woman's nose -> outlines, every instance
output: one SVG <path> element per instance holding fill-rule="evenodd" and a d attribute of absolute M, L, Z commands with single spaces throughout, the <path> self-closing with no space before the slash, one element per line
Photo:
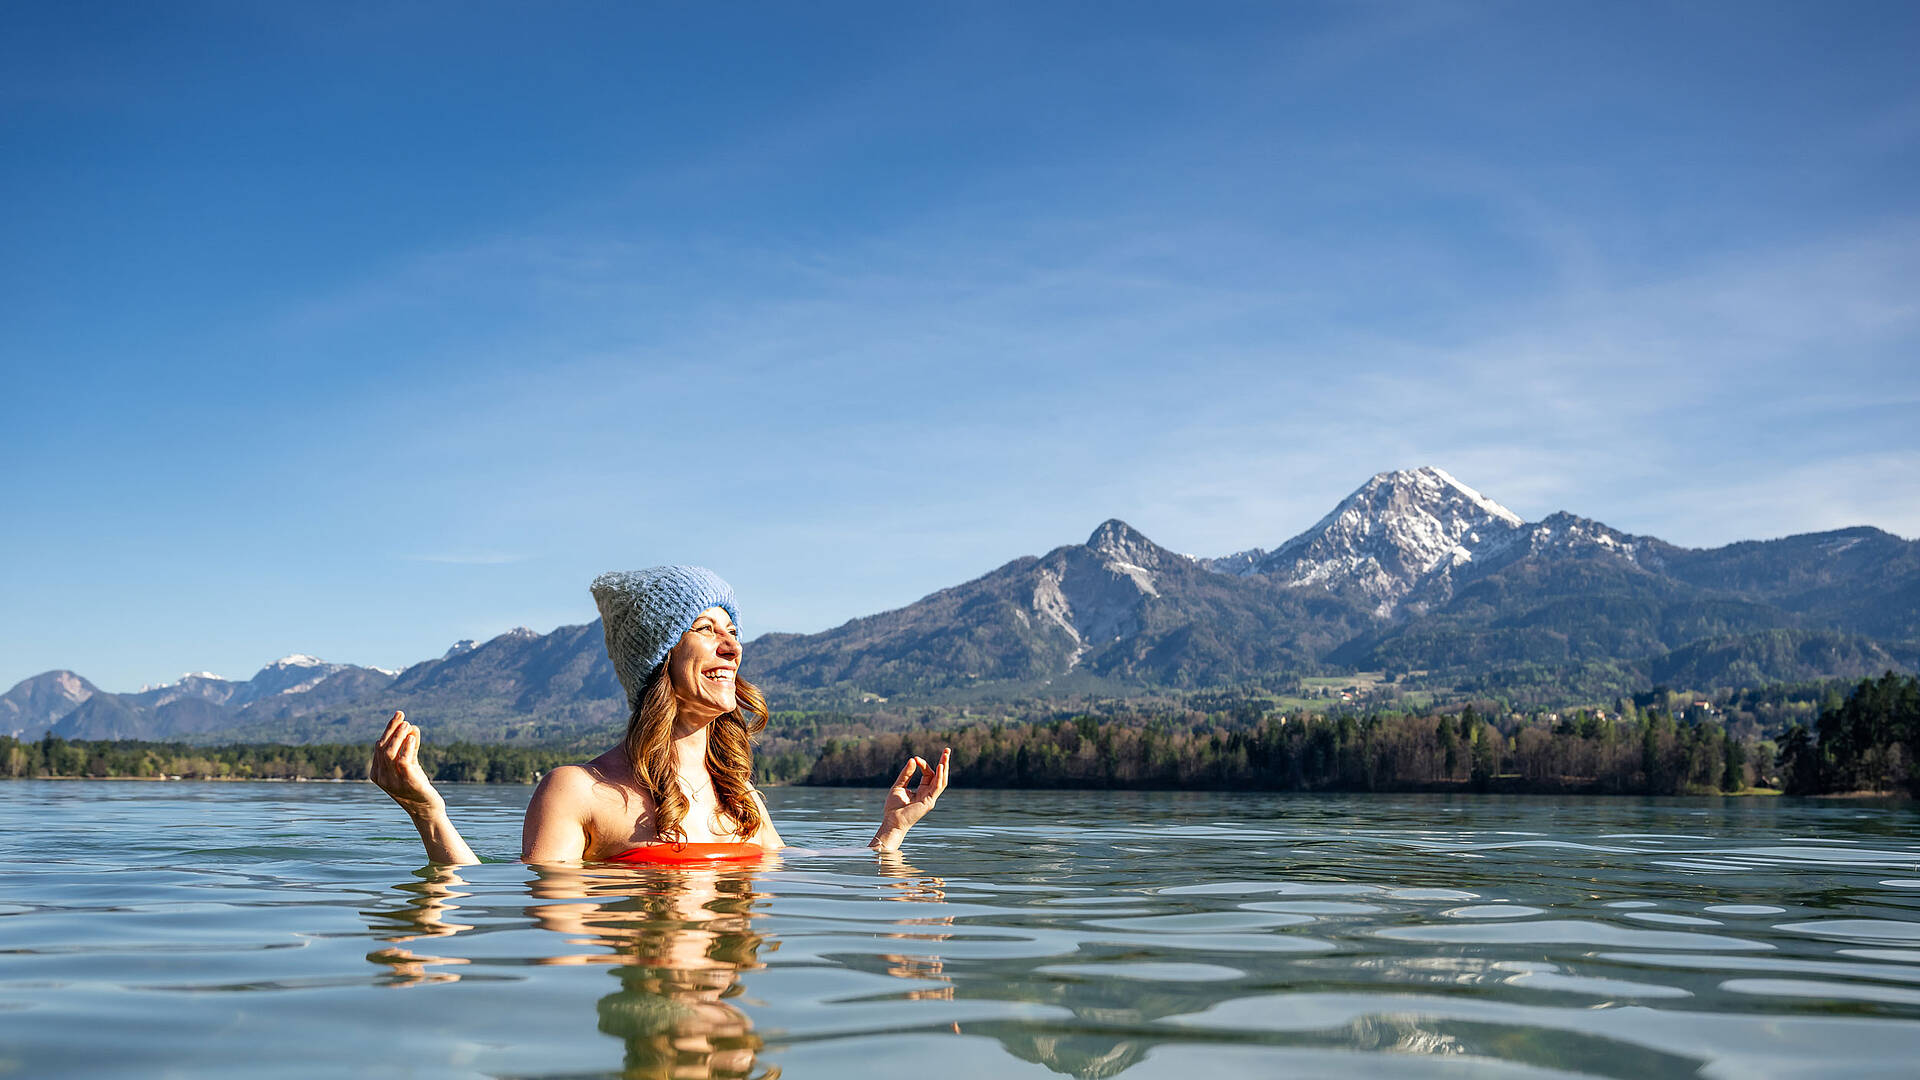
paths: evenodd
<path fill-rule="evenodd" d="M 720 655 L 737 658 L 741 652 L 741 644 L 736 634 L 722 633 L 717 646 L 717 651 Z"/>

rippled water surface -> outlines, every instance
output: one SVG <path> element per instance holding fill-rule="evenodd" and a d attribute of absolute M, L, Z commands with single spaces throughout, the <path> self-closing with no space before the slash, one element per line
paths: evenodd
<path fill-rule="evenodd" d="M 0 1073 L 24 1075 L 725 1076 L 1348 1076 L 1913 1076 L 1920 1072 L 1920 821 L 1912 806 L 1770 800 L 1614 800 L 952 791 L 894 859 L 859 851 L 877 818 L 877 793 L 791 789 L 770 792 L 776 823 L 803 851 L 751 872 L 599 869 L 537 875 L 515 861 L 432 873 L 402 815 L 361 784 L 0 783 Z M 457 820 L 482 854 L 512 856 L 527 788 L 458 786 L 447 794 Z"/>

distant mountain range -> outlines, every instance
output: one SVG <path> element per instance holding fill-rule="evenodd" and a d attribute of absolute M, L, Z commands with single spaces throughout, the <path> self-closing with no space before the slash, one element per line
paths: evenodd
<path fill-rule="evenodd" d="M 206 672 L 190 673 L 175 682 L 129 694 L 107 694 L 71 671 L 57 670 L 26 679 L 0 697 L 0 732 L 35 738 L 47 731 L 67 738 L 90 739 L 131 738 L 177 738 L 231 728 L 240 718 L 281 714 L 345 702 L 383 691 L 394 682 L 396 672 L 323 661 L 311 656 L 297 654 L 270 663 L 247 682 L 231 681 Z"/>
<path fill-rule="evenodd" d="M 1170 552 L 1118 519 L 1100 524 L 1086 542 L 1019 559 L 899 609 L 861 618 L 816 635 L 770 633 L 748 643 L 746 672 L 775 694 L 775 706 L 980 695 L 1035 696 L 1285 682 L 1302 674 L 1381 669 L 1497 686 L 1502 678 L 1550 679 L 1599 668 L 1611 679 L 1703 689 L 1825 677 L 1854 677 L 1920 663 L 1920 545 L 1868 526 L 1697 550 L 1627 533 L 1563 512 L 1531 524 L 1436 467 L 1377 474 L 1309 529 L 1277 546 L 1208 559 Z M 367 739 L 394 707 L 473 738 L 560 741 L 619 724 L 624 704 L 595 623 L 539 634 L 523 627 L 395 673 L 294 655 L 241 683 L 201 673 L 132 694 L 107 694 L 68 670 L 38 674 L 0 696 L 0 731 L 23 737 L 253 739 L 283 741 Z"/>

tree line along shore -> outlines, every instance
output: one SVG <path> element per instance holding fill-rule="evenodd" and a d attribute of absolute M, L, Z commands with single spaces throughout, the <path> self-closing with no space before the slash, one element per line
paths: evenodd
<path fill-rule="evenodd" d="M 926 716 L 907 721 L 907 730 L 884 730 L 874 718 L 777 712 L 755 759 L 760 784 L 887 785 L 907 755 L 931 757 L 951 745 L 955 777 L 974 787 L 1404 792 L 1461 790 L 1518 793 L 1692 794 L 1773 790 L 1798 795 L 1868 792 L 1920 796 L 1920 678 L 1891 673 L 1839 690 L 1763 693 L 1717 703 L 1658 693 L 1600 708 L 1522 715 L 1485 703 L 1432 714 L 1261 713 L 1254 695 L 1219 695 L 1178 710 L 1110 704 L 1104 710 L 1014 721 Z M 363 744 L 199 746 L 169 742 L 70 741 L 49 735 L 37 741 L 0 737 L 0 778 L 365 779 L 370 748 Z M 421 750 L 422 764 L 440 782 L 529 783 L 562 763 L 583 759 L 582 748 L 429 741 Z M 1760 735 L 1770 717 L 1778 738 Z"/>

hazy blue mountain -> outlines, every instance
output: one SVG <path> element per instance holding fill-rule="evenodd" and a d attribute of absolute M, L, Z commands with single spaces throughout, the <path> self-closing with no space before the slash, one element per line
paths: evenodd
<path fill-rule="evenodd" d="M 0 696 L 0 732 L 22 739 L 38 738 L 72 710 L 99 692 L 98 688 L 74 672 L 63 670 L 54 670 L 25 679 Z"/>
<path fill-rule="evenodd" d="M 246 681 L 229 680 L 208 672 L 188 673 L 175 682 L 147 688 L 123 697 L 134 706 L 155 709 L 186 700 L 197 700 L 235 712 L 258 703 L 269 703 L 269 707 L 291 700 L 342 700 L 391 681 L 394 674 L 348 664 L 328 662 L 306 654 L 296 654 L 271 662 Z"/>
<path fill-rule="evenodd" d="M 154 708 L 185 699 L 195 699 L 219 706 L 242 703 L 249 687 L 247 683 L 226 679 L 210 672 L 187 673 L 173 683 L 147 687 L 136 693 L 123 696 L 141 705 Z"/>
<path fill-rule="evenodd" d="M 120 695 L 99 692 L 90 696 L 65 715 L 51 727 L 50 733 L 61 738 L 74 739 L 146 739 L 160 736 L 159 720 L 155 711 L 141 708 Z"/>
<path fill-rule="evenodd" d="M 58 717 L 23 737 L 36 737 L 47 730 L 60 737 L 99 739 L 163 739 L 240 729 L 308 713 L 318 707 L 367 698 L 394 682 L 394 674 L 376 669 L 322 661 L 314 657 L 296 654 L 270 663 L 248 681 L 229 680 L 207 672 L 191 673 L 174 682 L 128 694 L 102 694 L 86 683 L 87 697 L 60 710 Z M 9 693 L 26 688 L 57 704 L 59 697 L 33 688 L 51 677 L 72 674 L 53 672 L 26 681 Z"/>
<path fill-rule="evenodd" d="M 176 698 L 157 706 L 142 705 L 134 696 L 98 693 L 62 717 L 50 730 L 54 736 L 71 739 L 175 739 L 228 730 L 234 722 L 235 712 L 216 703 L 190 696 Z"/>
<path fill-rule="evenodd" d="M 607 716 L 624 711 L 624 695 L 605 650 L 602 628 L 598 622 L 562 627 L 543 635 L 522 626 L 481 644 L 405 669 L 388 692 L 394 699 L 424 707 L 462 703 L 504 715 L 533 715 L 586 703 L 605 703 Z"/>
<path fill-rule="evenodd" d="M 351 665 L 331 664 L 326 672 L 295 683 L 277 692 L 253 697 L 231 713 L 236 724 L 266 722 L 307 714 L 320 708 L 365 700 L 385 693 L 395 682 L 395 674 L 381 670 Z"/>
<path fill-rule="evenodd" d="M 600 622 L 562 627 L 544 635 L 522 626 L 483 643 L 461 642 L 440 658 L 415 664 L 389 680 L 365 687 L 354 697 L 322 694 L 330 683 L 300 697 L 256 702 L 238 715 L 231 730 L 238 738 L 348 741 L 372 739 L 397 708 L 438 736 L 529 742 L 568 741 L 588 732 L 610 732 L 624 725 L 626 708 L 622 691 L 605 652 Z"/>

